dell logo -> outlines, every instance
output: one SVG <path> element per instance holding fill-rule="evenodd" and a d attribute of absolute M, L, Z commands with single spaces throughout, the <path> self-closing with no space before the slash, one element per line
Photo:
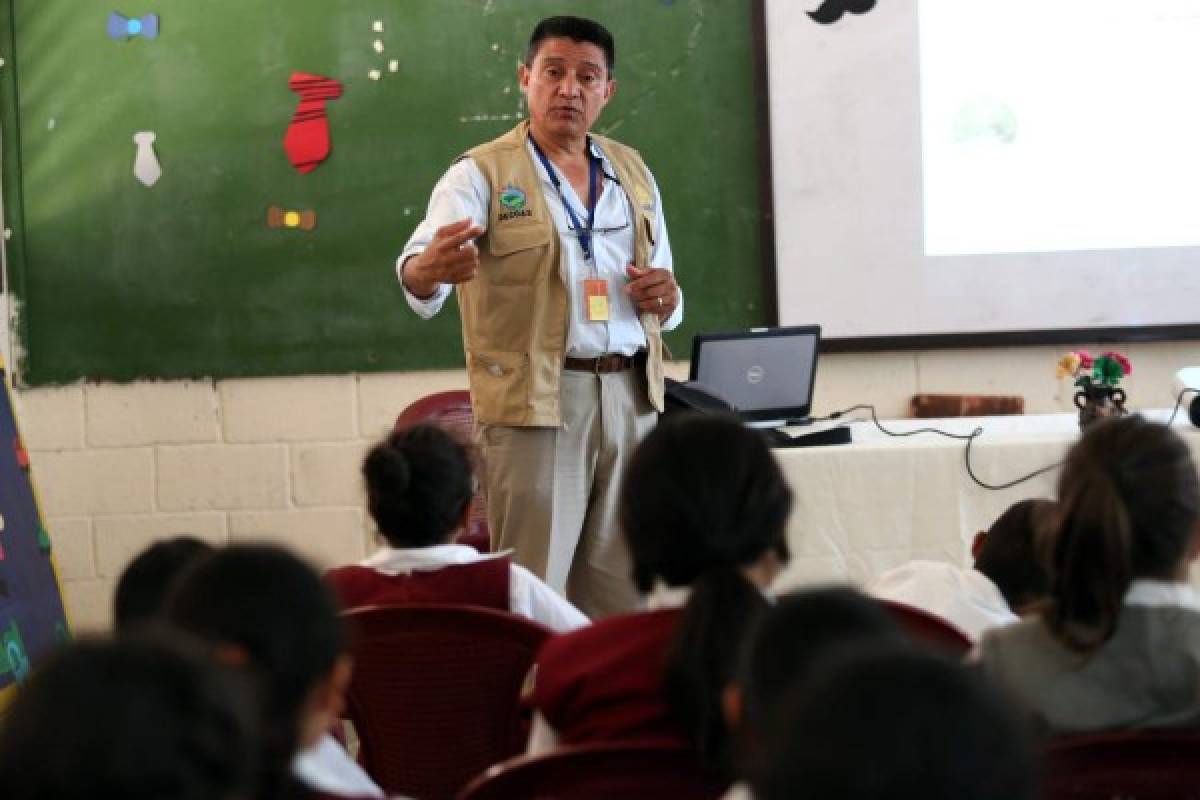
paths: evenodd
<path fill-rule="evenodd" d="M 763 379 L 765 374 L 763 369 L 759 364 L 751 367 L 747 370 L 746 377 L 749 384 L 759 384 Z"/>

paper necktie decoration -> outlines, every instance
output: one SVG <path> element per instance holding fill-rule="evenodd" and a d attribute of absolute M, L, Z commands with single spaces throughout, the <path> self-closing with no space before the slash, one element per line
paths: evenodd
<path fill-rule="evenodd" d="M 299 228 L 305 231 L 312 231 L 316 226 L 316 216 L 315 211 L 311 210 L 296 211 L 292 210 L 286 210 L 278 206 L 269 206 L 267 214 L 267 226 L 272 229 L 285 228 Z"/>
<path fill-rule="evenodd" d="M 286 131 L 284 147 L 290 161 L 298 172 L 307 173 L 315 169 L 330 153 L 330 138 L 325 103 L 341 96 L 342 86 L 338 81 L 320 76 L 299 72 L 292 75 L 289 82 L 289 88 L 300 96 L 300 101 Z"/>
<path fill-rule="evenodd" d="M 153 147 L 156 137 L 155 133 L 147 131 L 135 133 L 133 140 L 137 146 L 133 172 L 136 178 L 147 187 L 151 187 L 158 181 L 162 174 L 162 170 Z"/>
<path fill-rule="evenodd" d="M 109 37 L 115 40 L 127 39 L 140 36 L 146 39 L 156 39 L 159 33 L 159 17 L 155 14 L 148 14 L 141 17 L 129 18 L 115 11 L 108 16 L 107 33 Z"/>

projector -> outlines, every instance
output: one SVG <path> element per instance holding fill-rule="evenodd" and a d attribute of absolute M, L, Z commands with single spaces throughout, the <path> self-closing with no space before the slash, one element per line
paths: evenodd
<path fill-rule="evenodd" d="M 1194 426 L 1200 427 L 1200 367 L 1185 367 L 1176 373 L 1174 381 L 1174 392 L 1177 398 L 1183 391 L 1191 389 L 1195 392 L 1185 405 L 1187 409 L 1189 418 Z"/>

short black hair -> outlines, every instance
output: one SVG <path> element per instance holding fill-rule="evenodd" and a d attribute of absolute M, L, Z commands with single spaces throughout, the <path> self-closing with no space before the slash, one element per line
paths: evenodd
<path fill-rule="evenodd" d="M 180 635 L 159 631 L 112 640 L 82 639 L 66 645 L 48 658 L 19 692 L 0 726 L 0 782 L 5 800 L 81 800 L 107 797 L 128 800 L 205 800 L 254 796 L 258 735 L 252 697 L 244 680 L 213 662 L 203 646 Z"/>
<path fill-rule="evenodd" d="M 471 503 L 474 493 L 472 457 L 467 447 L 442 428 L 429 424 L 421 424 L 392 433 L 372 448 L 364 460 L 362 471 L 366 484 L 369 512 L 380 534 L 391 546 L 399 548 L 417 548 L 446 543 Z"/>
<path fill-rule="evenodd" d="M 303 560 L 278 546 L 245 544 L 226 547 L 185 572 L 168 602 L 166 621 L 216 646 L 230 645 L 244 651 L 259 686 L 259 703 L 263 733 L 259 796 L 272 796 L 291 780 L 289 764 L 298 748 L 305 705 L 313 689 L 333 671 L 344 649 L 344 635 L 337 602 L 316 571 Z"/>
<path fill-rule="evenodd" d="M 215 548 L 201 539 L 188 535 L 179 535 L 153 543 L 130 562 L 119 578 L 114 596 L 114 627 L 119 632 L 126 632 L 134 628 L 151 622 L 161 615 L 169 592 L 178 576 L 194 563 L 214 552 Z"/>
<path fill-rule="evenodd" d="M 766 765 L 762 772 L 748 776 L 757 800 L 788 800 L 798 796 L 847 800 L 888 800 L 899 797 L 932 800 L 1033 800 L 1036 796 L 1035 761 L 1026 725 L 1012 705 L 976 671 L 923 649 L 882 644 L 849 645 L 825 658 L 791 688 L 766 743 Z"/>
<path fill-rule="evenodd" d="M 589 19 L 572 16 L 555 16 L 544 19 L 535 27 L 528 44 L 524 62 L 527 67 L 532 65 L 542 42 L 549 38 L 566 38 L 578 43 L 588 43 L 596 45 L 604 52 L 607 72 L 610 78 L 616 68 L 615 43 L 612 34 L 601 24 Z"/>
<path fill-rule="evenodd" d="M 1049 523 L 1054 502 L 1044 499 L 1027 499 L 1018 502 L 1006 510 L 989 528 L 973 566 L 996 584 L 1012 611 L 1019 612 L 1044 600 L 1049 592 L 1050 579 L 1039 552 L 1039 531 Z"/>
<path fill-rule="evenodd" d="M 759 619 L 749 635 L 742 652 L 736 682 L 741 692 L 741 716 L 738 739 L 744 743 L 742 757 L 752 759 L 756 741 L 771 723 L 772 716 L 790 687 L 833 649 L 852 642 L 871 641 L 890 642 L 898 646 L 906 644 L 907 638 L 892 616 L 880 603 L 850 587 L 825 587 L 794 591 L 781 596 Z"/>

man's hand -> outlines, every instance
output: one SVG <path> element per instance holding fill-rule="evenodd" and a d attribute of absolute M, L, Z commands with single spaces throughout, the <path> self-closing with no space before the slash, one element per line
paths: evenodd
<path fill-rule="evenodd" d="M 402 269 L 402 279 L 405 287 L 416 297 L 424 299 L 430 297 L 442 283 L 457 284 L 471 280 L 479 266 L 479 252 L 472 241 L 484 232 L 482 228 L 474 225 L 468 217 L 438 229 L 428 247 L 423 252 L 406 259 Z"/>
<path fill-rule="evenodd" d="M 631 299 L 639 311 L 655 313 L 661 321 L 665 321 L 678 305 L 679 297 L 678 288 L 671 270 L 652 267 L 638 267 L 631 264 L 627 266 L 626 271 L 630 279 L 623 290 Z"/>

